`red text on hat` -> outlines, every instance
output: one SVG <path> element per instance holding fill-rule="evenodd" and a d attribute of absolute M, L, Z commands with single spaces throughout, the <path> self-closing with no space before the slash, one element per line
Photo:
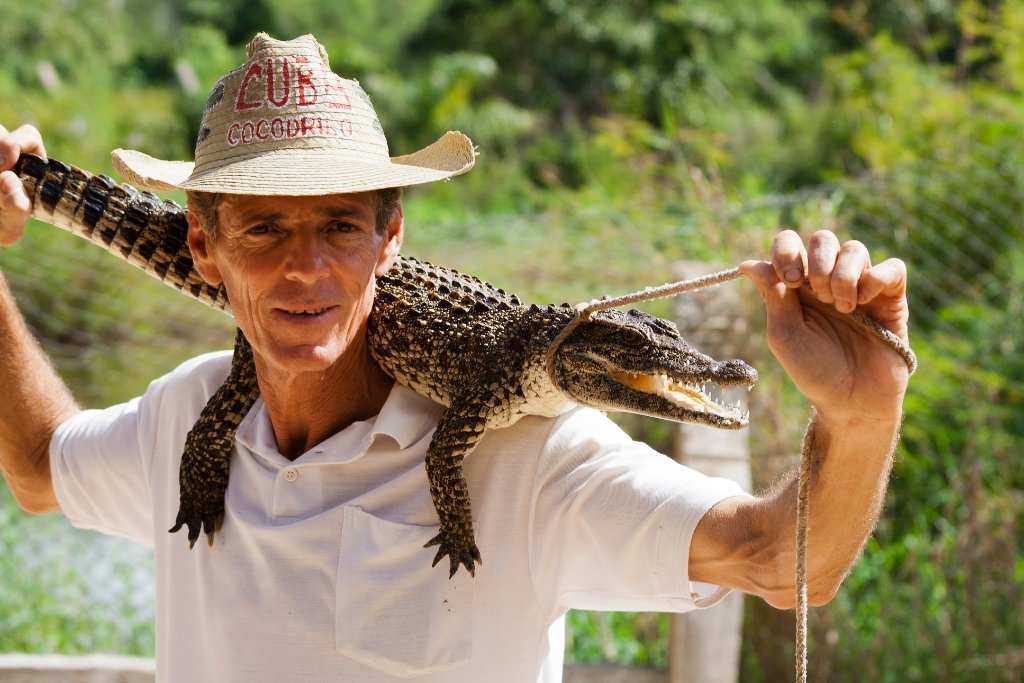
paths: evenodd
<path fill-rule="evenodd" d="M 291 101 L 298 107 L 315 106 L 323 97 L 326 108 L 352 110 L 352 103 L 342 78 L 330 71 L 322 62 L 303 56 L 294 56 L 292 64 L 286 55 L 279 60 L 269 58 L 262 62 L 251 62 L 242 79 L 235 104 L 236 112 L 264 107 L 283 108 Z M 263 84 L 257 99 L 250 99 L 249 94 L 250 83 Z"/>
<path fill-rule="evenodd" d="M 324 137 L 347 138 L 353 137 L 354 131 L 352 122 L 347 119 L 336 119 L 324 116 L 300 116 L 296 115 L 261 119 L 253 121 L 236 121 L 227 128 L 226 141 L 231 146 L 246 145 L 258 142 L 277 141 L 299 137 Z"/>

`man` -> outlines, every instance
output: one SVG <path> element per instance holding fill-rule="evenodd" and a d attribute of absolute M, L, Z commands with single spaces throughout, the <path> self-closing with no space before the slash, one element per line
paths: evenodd
<path fill-rule="evenodd" d="M 431 551 L 421 548 L 437 528 L 423 467 L 425 449 L 441 408 L 384 376 L 368 355 L 365 330 L 374 295 L 374 278 L 392 266 L 405 231 L 400 203 L 382 209 L 388 188 L 454 176 L 472 166 L 473 147 L 457 133 L 414 155 L 389 160 L 378 121 L 359 85 L 330 73 L 326 54 L 311 36 L 281 43 L 261 34 L 249 46 L 249 61 L 220 80 L 210 97 L 193 166 L 118 150 L 114 165 L 141 187 L 218 193 L 190 196 L 189 243 L 203 278 L 226 287 L 238 324 L 254 347 L 261 397 L 237 430 L 223 529 L 212 549 L 166 533 L 177 513 L 177 471 L 185 435 L 228 370 L 229 354 L 203 355 L 153 383 L 142 398 L 101 411 L 80 411 L 26 330 L 5 285 L 0 294 L 0 464 L 10 487 L 26 511 L 63 510 L 73 522 L 152 545 L 156 554 L 158 678 L 168 681 L 388 680 L 419 675 L 423 680 L 556 681 L 561 676 L 564 614 L 569 608 L 683 611 L 715 603 L 729 588 L 750 592 L 781 608 L 794 603 L 795 481 L 759 498 L 745 495 L 731 482 L 703 477 L 631 441 L 595 410 L 577 409 L 553 419 L 530 418 L 487 434 L 465 465 L 480 548 L 486 561 L 475 577 L 430 567 Z M 908 375 L 903 360 L 845 316 L 857 307 L 905 340 L 908 320 L 905 268 L 897 259 L 872 265 L 865 247 L 820 231 L 805 245 L 795 233 L 783 232 L 774 241 L 770 261 L 742 264 L 767 305 L 769 345 L 801 391 L 816 407 L 809 588 L 813 605 L 829 601 L 872 530 L 883 500 Z M 0 245 L 17 242 L 31 207 L 10 168 L 21 152 L 45 153 L 39 132 L 23 126 L 0 139 Z M 809 278 L 815 295 L 800 287 Z"/>

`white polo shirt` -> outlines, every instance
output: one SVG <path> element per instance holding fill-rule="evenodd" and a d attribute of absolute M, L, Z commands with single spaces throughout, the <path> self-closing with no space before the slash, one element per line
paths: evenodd
<path fill-rule="evenodd" d="M 385 681 L 416 676 L 422 681 L 560 681 L 567 609 L 683 611 L 715 603 L 726 591 L 690 583 L 687 573 L 689 543 L 697 522 L 717 501 L 744 493 L 735 483 L 698 474 L 631 440 L 600 412 L 577 408 L 555 419 L 525 418 L 513 427 L 488 432 L 465 463 L 482 563 L 473 579 L 463 568 L 449 581 L 447 559 L 431 568 L 435 550 L 422 547 L 438 530 L 424 467 L 425 453 L 442 407 L 396 384 L 378 417 L 354 424 L 291 462 L 279 453 L 264 404 L 259 400 L 238 428 L 223 526 L 212 549 L 201 539 L 190 552 L 184 532 L 169 534 L 178 510 L 178 470 L 184 439 L 208 399 L 229 372 L 230 353 L 202 355 L 153 383 L 141 398 L 101 411 L 86 411 L 59 427 L 50 448 L 54 484 L 62 509 L 74 525 L 123 536 L 155 549 L 158 681 L 167 682 Z"/>

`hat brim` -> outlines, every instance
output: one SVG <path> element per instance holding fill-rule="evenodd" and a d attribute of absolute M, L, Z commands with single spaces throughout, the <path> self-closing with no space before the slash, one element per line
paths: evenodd
<path fill-rule="evenodd" d="M 269 150 L 197 172 L 192 162 L 158 160 L 139 151 L 118 149 L 112 153 L 113 164 L 126 181 L 140 189 L 156 192 L 187 190 L 233 194 L 304 196 L 356 192 L 421 184 L 443 180 L 469 171 L 474 165 L 476 152 L 471 140 L 462 133 L 450 131 L 429 146 L 415 153 L 376 161 L 348 161 L 333 149 L 287 149 Z"/>

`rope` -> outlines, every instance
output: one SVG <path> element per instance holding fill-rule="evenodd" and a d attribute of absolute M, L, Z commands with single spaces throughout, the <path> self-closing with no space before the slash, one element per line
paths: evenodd
<path fill-rule="evenodd" d="M 738 267 L 691 279 L 669 283 L 656 287 L 649 287 L 643 290 L 612 298 L 606 297 L 575 305 L 576 314 L 549 344 L 546 356 L 546 367 L 548 375 L 554 380 L 554 362 L 557 351 L 561 345 L 581 323 L 589 319 L 594 312 L 650 300 L 672 296 L 680 293 L 702 289 L 737 279 L 741 276 Z"/>
<path fill-rule="evenodd" d="M 796 683 L 807 683 L 807 670 L 808 666 L 807 647 L 808 641 L 807 630 L 808 622 L 807 579 L 806 574 L 811 466 L 815 443 L 815 430 L 818 415 L 814 412 L 806 430 L 802 444 L 798 477 L 796 547 L 796 594 L 795 677 Z"/>
<path fill-rule="evenodd" d="M 807 683 L 807 630 L 808 616 L 807 593 L 807 547 L 811 469 L 815 443 L 815 429 L 817 425 L 817 414 L 813 413 L 803 438 L 798 476 L 796 547 L 796 632 L 795 677 L 797 683 Z M 576 314 L 550 343 L 546 357 L 547 371 L 554 381 L 554 363 L 557 350 L 579 324 L 589 319 L 594 312 L 701 289 L 737 279 L 741 276 L 738 267 L 703 276 L 654 287 L 612 298 L 606 297 L 575 306 Z M 905 362 L 911 375 L 915 372 L 918 364 L 915 354 L 906 342 L 874 320 L 857 310 L 849 314 L 852 319 L 895 351 Z"/>
<path fill-rule="evenodd" d="M 740 276 L 739 267 L 729 269 L 686 280 L 666 284 L 656 287 L 649 287 L 640 291 L 612 298 L 604 297 L 591 302 L 582 308 L 582 313 L 588 315 L 593 312 L 649 300 L 671 296 L 681 293 L 705 288 L 738 279 Z"/>

